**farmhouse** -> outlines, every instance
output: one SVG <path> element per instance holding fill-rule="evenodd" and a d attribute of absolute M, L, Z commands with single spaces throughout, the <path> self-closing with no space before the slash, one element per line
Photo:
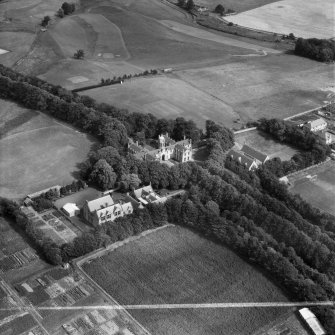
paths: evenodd
<path fill-rule="evenodd" d="M 113 198 L 109 195 L 107 195 L 91 201 L 86 201 L 82 209 L 83 216 L 86 221 L 94 226 L 100 225 L 106 222 L 113 222 L 116 218 L 133 213 L 133 206 L 131 201 L 127 201 L 127 202 L 120 200 L 118 202 L 114 202 Z"/>
<path fill-rule="evenodd" d="M 154 191 L 151 185 L 152 184 L 149 185 L 133 191 L 131 195 L 137 202 L 143 205 L 146 205 L 150 203 L 162 203 L 166 201 L 168 199 L 165 197 L 161 197 L 156 193 Z"/>
<path fill-rule="evenodd" d="M 129 152 L 139 159 L 155 161 L 163 162 L 172 159 L 180 163 L 185 162 L 192 160 L 192 143 L 191 139 L 185 139 L 177 142 L 169 137 L 168 133 L 160 135 L 158 139 L 158 148 L 152 150 L 144 147 L 135 142 L 129 138 L 128 147 Z"/>
<path fill-rule="evenodd" d="M 327 122 L 322 118 L 316 118 L 318 119 L 308 121 L 304 126 L 313 132 L 321 131 L 327 128 Z"/>

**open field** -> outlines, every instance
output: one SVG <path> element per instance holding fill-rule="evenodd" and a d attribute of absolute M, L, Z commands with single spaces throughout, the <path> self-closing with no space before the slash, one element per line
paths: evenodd
<path fill-rule="evenodd" d="M 0 150 L 1 154 L 0 167 L 0 195 L 10 198 L 18 198 L 30 193 L 46 188 L 51 185 L 66 184 L 73 180 L 73 174 L 77 169 L 77 164 L 85 159 L 93 144 L 93 140 L 87 136 L 59 123 L 53 119 L 45 115 L 34 112 L 29 116 L 30 111 L 18 106 L 14 114 L 12 119 L 7 107 L 11 110 L 15 109 L 14 104 L 2 100 L 1 116 L 6 115 L 7 119 L 6 123 L 2 127 L 2 132 L 6 134 L 0 141 Z M 27 119 L 22 123 L 23 114 L 26 114 Z"/>
<path fill-rule="evenodd" d="M 155 232 L 118 248 L 110 253 L 83 266 L 85 270 L 89 275 L 121 304 L 190 303 L 272 301 L 287 301 L 286 296 L 273 283 L 257 270 L 228 249 L 205 239 L 190 231 L 180 227 L 169 227 Z M 148 311 L 142 310 L 131 311 L 132 315 L 150 331 L 157 335 L 168 334 L 219 335 L 250 334 L 274 320 L 289 309 L 253 309 L 211 310 L 152 310 Z"/>
<path fill-rule="evenodd" d="M 335 162 L 331 160 L 315 168 L 309 169 L 306 171 L 293 176 L 289 178 L 290 183 L 294 182 L 294 186 L 291 188 L 291 192 L 299 194 L 307 201 L 314 206 L 331 214 L 335 216 Z M 311 180 L 310 177 L 316 176 L 315 179 Z"/>
<path fill-rule="evenodd" d="M 217 66 L 185 69 L 175 72 L 178 78 L 217 98 L 232 108 L 240 117 L 242 121 L 256 120 L 262 117 L 273 118 L 283 118 L 323 105 L 328 99 L 329 91 L 324 90 L 334 82 L 334 65 L 329 66 L 291 55 L 282 54 L 264 57 L 242 58 L 235 58 L 234 62 Z"/>
<path fill-rule="evenodd" d="M 285 34 L 294 33 L 294 36 L 308 38 L 330 38 L 335 37 L 334 24 L 334 4 L 333 0 L 283 0 L 283 1 L 272 3 L 228 18 L 229 21 L 247 27 Z"/>
<path fill-rule="evenodd" d="M 142 78 L 136 79 L 129 81 L 125 81 L 123 85 L 108 86 L 86 91 L 82 94 L 90 96 L 98 101 L 112 104 L 121 108 L 127 108 L 128 110 L 146 113 L 151 113 L 156 116 L 171 119 L 181 116 L 195 121 L 199 125 L 204 126 L 207 119 L 211 119 L 217 121 L 222 122 L 228 119 L 232 120 L 238 117 L 234 112 L 231 107 L 218 99 L 207 94 L 185 82 L 171 77 L 159 76 L 160 77 Z"/>
<path fill-rule="evenodd" d="M 238 134 L 235 135 L 235 140 L 238 144 L 242 145 L 246 144 L 257 150 L 261 151 L 262 153 L 267 154 L 270 158 L 279 157 L 283 160 L 288 160 L 299 151 L 294 148 L 289 146 L 278 142 L 273 140 L 270 136 L 257 130 L 253 131 L 250 131 Z"/>

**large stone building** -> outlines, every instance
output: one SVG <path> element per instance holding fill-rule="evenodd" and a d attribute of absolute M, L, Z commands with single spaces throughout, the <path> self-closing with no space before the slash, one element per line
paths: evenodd
<path fill-rule="evenodd" d="M 227 154 L 227 158 L 231 159 L 239 163 L 244 166 L 250 171 L 256 169 L 261 165 L 265 163 L 269 158 L 268 155 L 262 153 L 257 150 L 256 150 L 245 144 L 240 150 L 231 149 Z"/>
<path fill-rule="evenodd" d="M 171 159 L 181 163 L 186 162 L 192 160 L 192 141 L 189 139 L 185 139 L 177 142 L 169 137 L 168 133 L 160 135 L 158 139 L 158 147 L 157 149 L 145 147 L 138 144 L 138 142 L 135 143 L 132 139 L 129 139 L 128 145 L 128 149 L 131 154 L 140 159 L 146 160 L 161 161 L 159 162 L 167 161 Z"/>
<path fill-rule="evenodd" d="M 85 220 L 89 223 L 94 226 L 101 225 L 102 223 L 111 222 L 115 220 L 116 218 L 133 213 L 133 206 L 131 201 L 124 201 L 120 200 L 115 203 L 113 199 L 109 194 L 94 200 L 90 201 L 86 201 L 82 209 L 82 214 Z"/>
<path fill-rule="evenodd" d="M 318 119 L 311 120 L 304 124 L 304 126 L 313 132 L 316 132 L 324 130 L 327 128 L 327 122 L 322 118 L 316 118 Z"/>

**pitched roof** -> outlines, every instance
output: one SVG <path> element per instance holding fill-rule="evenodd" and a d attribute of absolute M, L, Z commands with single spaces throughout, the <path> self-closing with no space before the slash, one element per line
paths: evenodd
<path fill-rule="evenodd" d="M 231 149 L 228 153 L 227 155 L 236 161 L 245 166 L 249 169 L 254 165 L 256 168 L 257 166 L 255 160 L 243 154 L 243 152 L 240 152 L 233 149 Z"/>
<path fill-rule="evenodd" d="M 264 163 L 268 158 L 269 157 L 265 154 L 261 153 L 261 152 L 256 150 L 252 148 L 247 145 L 243 145 L 243 146 L 241 149 L 241 150 L 245 155 L 250 157 L 256 159 L 262 163 Z"/>
<path fill-rule="evenodd" d="M 111 196 L 110 195 L 106 195 L 106 196 L 100 198 L 87 202 L 87 205 L 90 212 L 93 212 L 100 209 L 108 207 L 114 204 L 114 202 Z"/>
<path fill-rule="evenodd" d="M 79 209 L 76 205 L 75 203 L 69 203 L 65 204 L 62 208 L 64 210 L 68 213 L 72 212 L 73 211 L 79 210 Z"/>
<path fill-rule="evenodd" d="M 307 123 L 307 125 L 311 127 L 312 128 L 317 127 L 328 123 L 322 118 L 317 118 L 319 119 L 312 120 Z"/>

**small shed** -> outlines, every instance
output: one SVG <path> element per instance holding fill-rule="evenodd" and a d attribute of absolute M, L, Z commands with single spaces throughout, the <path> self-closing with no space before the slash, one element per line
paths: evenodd
<path fill-rule="evenodd" d="M 75 203 L 66 203 L 62 208 L 62 210 L 66 216 L 71 217 L 78 215 L 80 213 L 80 209 L 77 207 Z"/>

